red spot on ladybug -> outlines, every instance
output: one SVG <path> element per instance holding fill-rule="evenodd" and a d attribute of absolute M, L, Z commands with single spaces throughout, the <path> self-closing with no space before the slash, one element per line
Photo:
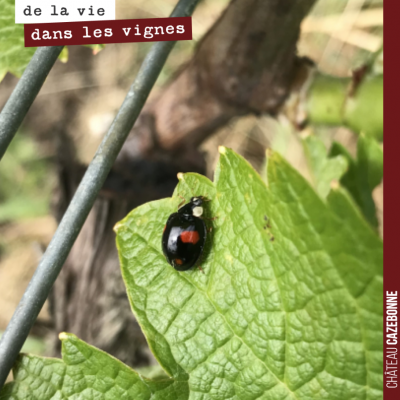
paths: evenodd
<path fill-rule="evenodd" d="M 178 265 L 182 265 L 183 263 L 184 262 L 180 259 L 175 259 L 174 262 Z"/>
<path fill-rule="evenodd" d="M 185 231 L 181 233 L 180 237 L 182 242 L 185 243 L 189 243 L 196 244 L 200 239 L 199 233 L 196 231 Z"/>

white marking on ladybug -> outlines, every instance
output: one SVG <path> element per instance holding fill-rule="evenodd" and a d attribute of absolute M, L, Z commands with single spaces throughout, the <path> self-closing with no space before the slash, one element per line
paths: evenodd
<path fill-rule="evenodd" d="M 193 209 L 193 216 L 198 217 L 200 217 L 203 213 L 203 207 L 198 206 Z"/>

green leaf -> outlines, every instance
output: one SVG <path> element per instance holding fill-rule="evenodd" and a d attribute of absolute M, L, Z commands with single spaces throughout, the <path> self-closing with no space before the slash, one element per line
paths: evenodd
<path fill-rule="evenodd" d="M 345 157 L 339 155 L 335 157 L 328 158 L 327 151 L 322 141 L 314 136 L 309 136 L 303 140 L 303 144 L 313 180 L 315 189 L 320 196 L 324 198 L 328 195 L 331 189 L 331 185 L 332 181 L 338 181 L 346 171 L 348 164 Z"/>
<path fill-rule="evenodd" d="M 15 0 L 0 0 L 0 82 L 8 71 L 18 76 L 20 76 L 29 62 L 34 53 L 37 48 L 28 48 L 24 47 L 24 24 L 15 24 Z"/>
<path fill-rule="evenodd" d="M 36 50 L 36 48 L 24 46 L 24 24 L 15 24 L 15 0 L 0 0 L 0 83 L 7 72 L 10 72 L 18 77 L 21 76 L 33 55 Z M 106 46 L 102 44 L 86 45 L 93 49 L 93 54 L 97 54 Z M 68 51 L 65 47 L 59 57 L 62 62 L 66 62 L 68 57 Z"/>
<path fill-rule="evenodd" d="M 187 383 L 168 379 L 157 381 L 151 381 L 141 376 L 118 360 L 78 339 L 75 335 L 63 333 L 59 336 L 62 341 L 62 360 L 25 355 L 21 355 L 14 368 L 14 381 L 5 385 L 0 394 L 0 400 L 12 399 L 13 400 L 28 399 L 32 400 L 63 399 L 141 400 L 154 399 L 161 400 L 178 400 L 187 398 Z"/>
<path fill-rule="evenodd" d="M 342 125 L 350 128 L 356 133 L 362 132 L 380 141 L 383 139 L 383 75 L 367 75 L 357 87 L 354 94 L 349 92 L 352 82 L 351 78 L 339 78 L 317 74 L 314 79 L 307 95 L 306 108 L 308 121 L 313 124 L 318 125 L 338 126 Z"/>
<path fill-rule="evenodd" d="M 341 184 L 349 191 L 360 208 L 365 217 L 374 228 L 378 227 L 378 221 L 376 215 L 376 209 L 372 194 L 373 189 L 381 182 L 383 175 L 383 151 L 381 147 L 374 138 L 362 134 L 359 138 L 357 148 L 357 159 L 355 160 L 343 146 L 335 142 L 331 149 L 330 155 L 334 157 L 341 155 L 346 157 L 349 166 L 348 170 L 341 180 Z"/>
<path fill-rule="evenodd" d="M 275 153 L 268 161 L 268 189 L 248 163 L 230 150 L 223 149 L 214 184 L 196 173 L 182 176 L 173 198 L 150 203 L 135 210 L 117 225 L 117 241 L 123 273 L 132 307 L 154 354 L 166 371 L 177 379 L 188 379 L 191 399 L 311 399 L 382 399 L 382 242 L 365 222 L 350 199 L 340 189 L 330 196 L 326 205 L 302 177 Z M 161 251 L 161 239 L 164 223 L 180 202 L 178 194 L 187 198 L 193 195 L 207 195 L 212 201 L 206 204 L 209 215 L 218 215 L 202 264 L 205 275 L 196 270 L 179 273 L 166 263 Z"/>
<path fill-rule="evenodd" d="M 347 78 L 340 78 L 327 75 L 317 74 L 312 83 L 306 104 L 308 117 L 313 124 L 319 124 L 331 126 L 343 125 L 343 114 L 345 101 L 347 96 L 348 86 L 351 80 Z"/>
<path fill-rule="evenodd" d="M 122 271 L 132 308 L 147 338 L 150 347 L 160 364 L 172 379 L 175 399 L 206 400 L 237 400 L 382 399 L 383 355 L 383 333 L 382 241 L 364 220 L 348 193 L 342 189 L 332 190 L 325 202 L 296 171 L 274 152 L 268 159 L 268 188 L 249 164 L 231 150 L 221 148 L 221 158 L 216 170 L 214 183 L 197 174 L 182 174 L 173 197 L 149 203 L 135 209 L 115 227 Z M 170 214 L 176 211 L 182 195 L 187 199 L 195 195 L 203 195 L 212 200 L 205 205 L 206 217 L 217 216 L 206 246 L 202 262 L 203 274 L 197 269 L 181 272 L 174 270 L 166 261 L 161 250 L 161 238 L 165 222 Z M 75 387 L 89 381 L 93 387 L 97 370 L 93 361 L 88 377 L 82 378 L 86 367 L 82 367 L 76 375 Z M 23 390 L 18 388 L 0 400 L 32 398 L 23 395 Z M 26 389 L 41 386 L 41 381 L 33 381 L 32 372 L 25 375 Z M 146 393 L 146 385 L 138 384 L 137 389 Z M 58 398 L 41 394 L 40 400 Z"/>
<path fill-rule="evenodd" d="M 383 178 L 383 152 L 382 148 L 378 142 L 372 138 L 362 134 L 358 141 L 358 147 L 357 151 L 358 163 L 360 171 L 364 173 L 366 181 L 370 190 L 371 191 L 380 184 Z"/>
<path fill-rule="evenodd" d="M 345 125 L 356 132 L 362 132 L 371 137 L 382 142 L 383 138 L 383 75 L 367 77 L 358 88 L 354 96 L 347 98 L 346 105 L 344 112 L 344 117 Z"/>

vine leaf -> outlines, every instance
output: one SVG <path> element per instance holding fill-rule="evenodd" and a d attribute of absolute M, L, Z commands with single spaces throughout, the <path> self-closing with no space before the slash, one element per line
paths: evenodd
<path fill-rule="evenodd" d="M 325 204 L 303 178 L 274 152 L 268 160 L 268 188 L 247 162 L 230 150 L 223 148 L 214 183 L 196 174 L 183 175 L 173 197 L 139 207 L 117 225 L 117 241 L 123 273 L 132 307 L 156 357 L 167 372 L 177 379 L 188 379 L 191 398 L 218 399 L 254 399 L 264 396 L 269 399 L 338 398 L 382 398 L 382 242 L 363 219 L 349 196 L 341 189 L 333 190 Z M 180 195 L 188 199 L 192 196 L 205 195 L 213 200 L 207 204 L 209 216 L 218 216 L 202 265 L 205 275 L 196 270 L 180 273 L 168 265 L 161 252 L 160 244 L 164 223 L 180 202 Z"/>
<path fill-rule="evenodd" d="M 75 335 L 63 333 L 59 335 L 62 342 L 62 360 L 53 358 L 46 358 L 29 355 L 20 355 L 14 367 L 14 381 L 5 385 L 0 394 L 0 400 L 9 399 L 17 400 L 24 399 L 52 400 L 65 399 L 98 399 L 145 400 L 150 399 L 165 400 L 186 399 L 187 383 L 168 379 L 153 381 L 146 379 L 118 360 L 78 339 Z"/>
<path fill-rule="evenodd" d="M 383 151 L 381 147 L 374 138 L 361 134 L 358 140 L 357 147 L 357 159 L 354 159 L 344 147 L 338 143 L 333 143 L 329 156 L 336 157 L 339 155 L 344 156 L 347 160 L 349 166 L 347 171 L 339 182 L 349 191 L 360 208 L 365 217 L 374 228 L 377 228 L 378 224 L 376 213 L 376 209 L 372 194 L 373 189 L 380 184 L 383 177 Z"/>
<path fill-rule="evenodd" d="M 383 355 L 382 320 L 383 301 L 382 274 L 382 242 L 364 219 L 346 190 L 339 188 L 332 190 L 324 201 L 299 174 L 276 153 L 269 154 L 267 166 L 268 187 L 246 161 L 229 149 L 220 148 L 221 157 L 216 170 L 214 183 L 197 174 L 181 174 L 173 197 L 149 203 L 135 209 L 115 227 L 122 271 L 132 308 L 155 356 L 171 379 L 159 382 L 152 381 L 151 385 L 169 384 L 166 390 L 175 394 L 162 399 L 228 400 L 377 399 L 382 399 Z M 197 269 L 181 272 L 174 270 L 166 261 L 161 250 L 161 238 L 165 222 L 170 214 L 175 212 L 182 196 L 188 199 L 199 195 L 207 196 L 211 201 L 205 204 L 205 216 L 217 216 L 205 249 L 202 264 L 204 274 Z M 41 393 L 41 397 L 24 397 L 27 388 L 40 386 L 32 370 L 19 378 L 16 366 L 16 383 L 9 383 L 1 400 L 18 399 L 74 399 L 79 397 L 63 392 L 57 397 Z M 80 397 L 105 399 L 124 398 L 101 392 L 94 385 L 98 375 L 106 373 L 92 363 L 87 377 L 84 364 L 76 373 L 76 385 L 90 385 L 90 395 Z M 130 377 L 144 394 L 130 398 L 147 399 L 149 381 L 141 379 L 129 368 Z M 125 371 L 119 361 L 107 357 Z M 25 390 L 17 384 L 19 380 L 25 382 Z M 99 351 L 79 342 L 94 353 Z M 48 370 L 60 368 L 60 361 Z M 64 353 L 64 365 L 69 361 Z"/>

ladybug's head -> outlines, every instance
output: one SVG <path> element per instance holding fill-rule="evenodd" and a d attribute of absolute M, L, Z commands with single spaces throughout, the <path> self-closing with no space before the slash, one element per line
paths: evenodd
<path fill-rule="evenodd" d="M 192 215 L 195 217 L 200 217 L 203 213 L 203 209 L 202 204 L 204 200 L 204 198 L 203 196 L 199 196 L 197 197 L 192 197 L 190 203 L 192 206 Z"/>
<path fill-rule="evenodd" d="M 199 196 L 195 197 L 192 197 L 190 201 L 191 204 L 192 202 L 192 205 L 196 207 L 197 206 L 201 206 L 205 198 L 203 197 L 205 196 Z"/>
<path fill-rule="evenodd" d="M 191 198 L 190 202 L 178 209 L 178 213 L 183 217 L 190 220 L 193 217 L 200 217 L 203 213 L 203 209 L 202 205 L 204 201 L 208 201 L 207 200 L 204 196 L 197 196 Z"/>

